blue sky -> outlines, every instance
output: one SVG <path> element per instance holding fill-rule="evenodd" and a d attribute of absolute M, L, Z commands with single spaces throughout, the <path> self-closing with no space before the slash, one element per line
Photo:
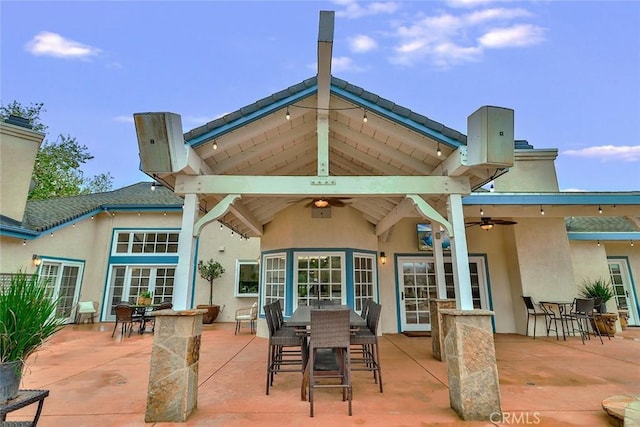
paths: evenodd
<path fill-rule="evenodd" d="M 184 132 L 315 75 L 319 10 L 336 11 L 332 74 L 466 134 L 467 117 L 483 104 L 515 109 L 515 139 L 526 139 L 536 148 L 559 148 L 556 164 L 561 190 L 612 191 L 640 190 L 640 1 L 547 1 L 521 2 L 470 0 L 394 2 L 351 1 L 192 1 L 5 1 L 0 2 L 0 100 L 4 105 L 16 99 L 24 105 L 43 101 L 46 109 L 41 118 L 49 127 L 48 140 L 55 140 L 58 134 L 72 135 L 96 157 L 83 168 L 87 176 L 109 171 L 114 177 L 115 188 L 150 179 L 139 170 L 138 151 L 132 116 L 135 112 L 168 111 L 182 115 Z"/>

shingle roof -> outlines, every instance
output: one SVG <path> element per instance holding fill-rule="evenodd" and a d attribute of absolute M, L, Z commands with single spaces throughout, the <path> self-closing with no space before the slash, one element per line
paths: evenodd
<path fill-rule="evenodd" d="M 371 92 L 367 91 L 344 80 L 331 76 L 331 82 L 332 86 L 356 96 L 385 110 L 429 128 L 461 143 L 466 144 L 466 136 L 458 131 L 448 127 L 423 115 L 414 112 L 407 108 L 396 104 Z M 295 96 L 317 84 L 317 77 L 313 77 L 268 96 L 217 119 L 211 121 L 184 134 L 185 141 L 196 138 L 218 128 L 231 123 L 243 117 L 290 97 Z"/>
<path fill-rule="evenodd" d="M 565 219 L 566 228 L 568 232 L 588 232 L 592 233 L 599 232 L 638 232 L 639 230 L 634 226 L 632 222 L 623 217 L 572 217 Z"/>
<path fill-rule="evenodd" d="M 32 201 L 27 201 L 23 223 L 19 228 L 41 232 L 71 221 L 84 215 L 107 208 L 115 210 L 119 208 L 158 208 L 181 207 L 184 200 L 167 188 L 158 185 L 155 192 L 150 190 L 151 182 L 141 182 L 116 190 L 107 192 L 75 196 Z M 0 225 L 14 227 L 21 225 L 3 216 Z"/>

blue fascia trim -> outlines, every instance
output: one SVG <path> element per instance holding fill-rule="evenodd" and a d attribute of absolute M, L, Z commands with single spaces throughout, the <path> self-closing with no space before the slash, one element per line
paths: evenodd
<path fill-rule="evenodd" d="M 45 254 L 36 254 L 39 256 L 43 259 L 48 261 L 65 262 L 71 262 L 83 264 L 83 266 L 86 265 L 86 260 L 81 259 L 67 258 L 63 257 L 49 256 Z"/>
<path fill-rule="evenodd" d="M 258 110 L 242 117 L 232 122 L 223 125 L 201 135 L 184 142 L 194 148 L 195 148 L 215 138 L 238 129 L 264 117 L 265 116 L 310 96 L 317 92 L 317 84 L 288 97 L 284 98 Z"/>
<path fill-rule="evenodd" d="M 462 198 L 463 205 L 640 205 L 640 192 L 618 193 L 599 193 L 559 192 L 557 193 L 501 193 L 471 194 Z"/>
<path fill-rule="evenodd" d="M 411 129 L 420 134 L 434 139 L 444 144 L 453 149 L 457 148 L 464 145 L 458 141 L 414 121 L 390 111 L 382 108 L 377 104 L 366 100 L 343 89 L 331 85 L 331 92 L 337 96 L 353 103 L 382 116 L 392 121 Z"/>
<path fill-rule="evenodd" d="M 594 241 L 598 240 L 603 241 L 620 241 L 633 240 L 640 241 L 640 232 L 568 232 L 567 235 L 569 240 L 584 241 Z"/>
<path fill-rule="evenodd" d="M 179 256 L 160 256 L 156 255 L 148 256 L 132 256 L 111 256 L 109 259 L 109 265 L 118 264 L 136 265 L 145 264 L 161 265 L 166 264 L 166 265 L 173 264 L 178 265 Z"/>
<path fill-rule="evenodd" d="M 31 230 L 8 226 L 0 226 L 0 236 L 7 237 L 17 238 L 25 240 L 32 240 L 37 238 L 40 233 Z"/>
<path fill-rule="evenodd" d="M 139 227 L 117 227 L 112 229 L 114 232 L 119 231 L 129 231 L 133 230 L 143 232 L 169 231 L 179 231 L 182 229 L 178 227 L 149 227 L 145 228 Z"/>

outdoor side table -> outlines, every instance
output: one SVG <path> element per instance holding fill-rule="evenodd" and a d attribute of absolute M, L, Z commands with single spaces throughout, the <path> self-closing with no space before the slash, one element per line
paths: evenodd
<path fill-rule="evenodd" d="M 0 422 L 1 427 L 34 427 L 36 426 L 40 416 L 45 398 L 49 395 L 49 390 L 20 390 L 17 397 L 3 404 L 0 404 Z M 32 421 L 5 421 L 7 413 L 14 411 L 22 408 L 37 402 L 38 402 L 38 406 L 37 411 Z"/>

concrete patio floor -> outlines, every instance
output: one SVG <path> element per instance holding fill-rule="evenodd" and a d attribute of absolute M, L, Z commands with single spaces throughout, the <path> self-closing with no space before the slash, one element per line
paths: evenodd
<path fill-rule="evenodd" d="M 198 407 L 185 423 L 144 423 L 150 358 L 153 336 L 150 332 L 125 338 L 111 338 L 113 323 L 90 325 L 68 325 L 29 360 L 21 388 L 50 389 L 38 426 L 42 427 L 163 426 L 305 426 L 309 425 L 338 426 L 358 425 L 373 426 L 481 426 L 490 425 L 609 426 L 608 417 L 601 407 L 602 400 L 613 395 L 640 392 L 640 328 L 629 328 L 602 345 L 596 338 L 583 345 L 578 337 L 570 337 L 566 342 L 549 337 L 536 338 L 507 334 L 495 334 L 495 340 L 504 422 L 463 422 L 449 406 L 446 364 L 433 359 L 431 352 L 431 338 L 386 334 L 380 338 L 384 387 L 384 394 L 380 393 L 369 372 L 353 372 L 353 417 L 347 416 L 347 406 L 336 389 L 316 392 L 314 419 L 309 417 L 309 403 L 300 400 L 300 373 L 282 373 L 277 375 L 269 396 L 265 395 L 265 377 L 268 340 L 250 334 L 247 328 L 234 337 L 234 323 L 216 323 L 204 326 L 199 367 Z M 34 405 L 8 415 L 7 420 L 26 419 L 36 411 Z"/>

